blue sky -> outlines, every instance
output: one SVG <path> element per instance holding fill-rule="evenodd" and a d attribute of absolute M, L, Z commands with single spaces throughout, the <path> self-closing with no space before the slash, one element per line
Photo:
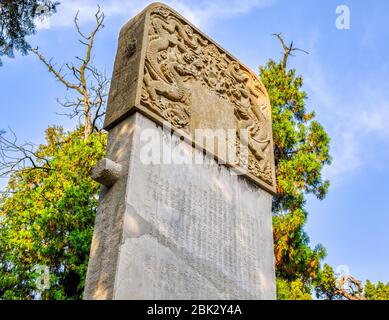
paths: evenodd
<path fill-rule="evenodd" d="M 291 59 L 289 65 L 303 75 L 305 82 L 304 87 L 309 97 L 307 108 L 316 111 L 318 119 L 330 134 L 333 165 L 325 170 L 325 176 L 331 180 L 331 186 L 327 197 L 323 202 L 310 197 L 307 204 L 309 219 L 306 228 L 313 244 L 321 243 L 327 248 L 328 254 L 326 261 L 335 267 L 345 265 L 353 275 L 361 279 L 389 281 L 389 186 L 389 171 L 387 167 L 389 159 L 389 24 L 387 16 L 389 12 L 389 2 L 385 0 L 366 1 L 310 0 L 257 0 L 175 1 L 165 2 L 180 12 L 216 41 L 255 71 L 270 58 L 280 58 L 282 49 L 271 33 L 282 32 L 285 39 L 310 52 L 308 56 L 302 53 Z M 39 143 L 43 141 L 45 128 L 51 124 L 62 124 L 69 129 L 75 126 L 73 122 L 55 113 L 62 112 L 55 99 L 65 97 L 66 91 L 45 69 L 34 55 L 12 59 L 3 59 L 4 66 L 0 70 L 0 128 L 11 128 L 20 139 Z M 31 42 L 39 47 L 47 57 L 54 57 L 59 65 L 82 53 L 72 22 L 75 12 L 80 9 L 80 22 L 85 29 L 90 28 L 97 3 L 101 5 L 107 16 L 105 27 L 96 39 L 95 60 L 98 67 L 111 74 L 116 49 L 118 32 L 123 24 L 152 1 L 128 0 L 62 0 L 57 14 L 51 18 L 49 25 L 42 25 L 36 36 L 31 37 Z M 350 8 L 350 30 L 340 30 L 336 28 L 336 7 L 343 4 Z"/>

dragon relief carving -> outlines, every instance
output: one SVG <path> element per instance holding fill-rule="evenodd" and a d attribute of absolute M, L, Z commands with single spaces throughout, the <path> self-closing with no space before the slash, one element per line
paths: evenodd
<path fill-rule="evenodd" d="M 248 146 L 248 169 L 250 173 L 269 184 L 273 185 L 271 146 L 271 112 L 266 91 L 261 82 L 248 70 L 232 59 L 202 36 L 195 32 L 192 27 L 182 22 L 169 10 L 163 7 L 158 7 L 151 12 L 151 27 L 148 34 L 149 40 L 146 55 L 141 104 L 151 109 L 177 128 L 189 131 L 191 98 L 191 93 L 188 87 L 191 80 L 199 81 L 211 91 L 233 104 L 237 131 L 237 161 L 235 165 L 241 164 L 239 147 L 241 140 L 239 133 L 241 129 L 246 129 L 248 133 L 247 141 L 241 141 Z"/>

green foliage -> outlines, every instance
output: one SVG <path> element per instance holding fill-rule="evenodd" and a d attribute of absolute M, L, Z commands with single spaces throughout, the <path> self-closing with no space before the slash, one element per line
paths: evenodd
<path fill-rule="evenodd" d="M 278 300 L 312 300 L 311 292 L 307 288 L 305 284 L 299 279 L 289 282 L 281 278 L 277 278 L 277 296 Z"/>
<path fill-rule="evenodd" d="M 330 183 L 323 179 L 321 173 L 324 166 L 330 164 L 329 145 L 330 139 L 320 123 L 314 120 L 315 113 L 306 111 L 305 104 L 307 97 L 306 93 L 302 91 L 303 81 L 302 77 L 297 75 L 294 69 L 286 70 L 282 61 L 278 62 L 271 60 L 265 66 L 260 68 L 260 75 L 263 82 L 268 91 L 272 106 L 272 114 L 277 182 L 277 194 L 273 202 L 273 221 L 276 264 L 276 273 L 278 278 L 279 288 L 284 288 L 279 293 L 278 298 L 307 297 L 306 293 L 312 291 L 315 281 L 319 280 L 320 262 L 326 255 L 325 249 L 321 245 L 311 248 L 309 238 L 303 228 L 306 222 L 307 214 L 305 207 L 307 194 L 312 194 L 320 199 L 324 199 Z M 300 290 L 301 294 L 295 294 L 296 290 Z M 286 289 L 291 292 L 285 293 Z"/>
<path fill-rule="evenodd" d="M 35 162 L 39 168 L 26 167 L 15 172 L 10 178 L 6 192 L 0 199 L 0 299 L 81 299 L 83 291 L 96 210 L 99 187 L 90 177 L 89 173 L 92 166 L 105 155 L 106 135 L 101 132 L 94 132 L 85 140 L 82 128 L 66 134 L 60 127 L 51 127 L 46 132 L 46 143 L 38 147 Z M 324 166 L 330 164 L 329 137 L 321 125 L 314 119 L 315 113 L 305 111 L 306 93 L 302 91 L 303 79 L 293 70 L 287 70 L 282 62 L 269 61 L 260 71 L 261 78 L 268 91 L 272 105 L 273 128 L 277 181 L 277 193 L 273 202 L 273 219 L 278 299 L 290 300 L 310 300 L 314 289 L 320 299 L 341 299 L 333 269 L 327 265 L 319 266 L 326 253 L 322 246 L 311 247 L 309 238 L 304 229 L 308 214 L 305 208 L 306 198 L 309 193 L 323 200 L 328 190 L 329 182 L 322 179 L 321 172 Z M 389 299 L 389 284 L 379 283 L 375 285 L 367 281 L 364 295 L 368 299 Z M 43 291 L 39 286 L 40 273 L 36 267 L 45 266 L 49 271 L 49 285 Z"/>
<path fill-rule="evenodd" d="M 378 282 L 377 284 L 374 284 L 368 280 L 367 281 L 364 290 L 365 299 L 372 300 L 389 300 L 389 281 L 386 285 L 382 282 Z"/>
<path fill-rule="evenodd" d="M 347 283 L 342 286 L 337 283 L 339 280 L 331 267 L 325 264 L 323 268 L 320 272 L 320 278 L 317 285 L 316 289 L 317 297 L 322 299 L 335 300 L 353 299 L 356 300 L 389 300 L 389 283 L 385 284 L 383 282 L 379 282 L 375 284 L 367 280 L 365 285 L 363 288 L 362 282 L 359 281 L 352 277 L 351 277 L 354 281 L 359 282 L 359 287 L 355 287 L 352 289 Z"/>
<path fill-rule="evenodd" d="M 307 194 L 311 194 L 322 201 L 328 192 L 329 181 L 323 179 L 321 173 L 324 166 L 331 164 L 331 157 L 329 153 L 330 139 L 321 124 L 315 120 L 315 113 L 306 111 L 307 94 L 302 90 L 303 82 L 302 76 L 296 74 L 296 69 L 287 70 L 286 63 L 294 48 L 285 46 L 283 39 L 279 37 L 285 51 L 284 57 L 279 61 L 270 60 L 265 66 L 260 68 L 260 76 L 268 91 L 272 107 L 273 130 L 277 184 L 277 194 L 273 200 L 273 226 L 274 246 L 276 262 L 277 292 L 278 299 L 292 300 L 297 299 L 310 299 L 315 290 L 318 298 L 334 300 L 343 299 L 388 299 L 389 283 L 386 285 L 380 282 L 375 285 L 367 281 L 364 292 L 364 296 L 359 292 L 355 292 L 346 288 L 339 287 L 337 276 L 329 265 L 320 266 L 326 254 L 325 248 L 319 244 L 312 248 L 309 238 L 304 229 L 308 213 L 305 208 Z"/>
<path fill-rule="evenodd" d="M 85 142 L 82 128 L 70 133 L 64 133 L 60 126 L 47 129 L 46 136 L 47 143 L 39 146 L 37 153 L 37 163 L 44 169 L 25 168 L 14 173 L 10 178 L 7 189 L 0 202 L 0 299 L 32 299 L 38 297 L 45 299 L 79 299 L 82 295 L 94 222 L 99 185 L 90 178 L 90 168 L 104 156 L 106 147 L 106 134 L 100 132 L 91 134 Z M 49 268 L 50 282 L 48 289 L 40 292 L 37 287 L 38 274 L 36 266 L 45 266 Z"/>
<path fill-rule="evenodd" d="M 34 34 L 36 30 L 34 19 L 37 17 L 55 12 L 56 6 L 60 3 L 46 0 L 18 0 L 6 1 L 2 0 L 0 3 L 0 57 L 4 55 L 10 57 L 14 57 L 14 50 L 20 51 L 22 54 L 26 54 L 30 48 L 30 46 L 25 38 L 30 35 Z M 0 60 L 0 67 L 1 65 L 1 58 Z"/>
<path fill-rule="evenodd" d="M 321 299 L 332 300 L 340 300 L 344 298 L 338 291 L 337 278 L 332 267 L 327 264 L 325 264 L 320 272 L 319 276 L 319 280 L 317 281 L 316 292 L 317 297 Z"/>

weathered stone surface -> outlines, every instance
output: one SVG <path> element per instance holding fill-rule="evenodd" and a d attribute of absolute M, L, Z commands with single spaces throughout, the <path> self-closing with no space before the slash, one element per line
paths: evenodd
<path fill-rule="evenodd" d="M 155 128 L 155 123 L 139 115 L 133 139 L 132 152 L 128 174 L 128 185 L 126 197 L 126 208 L 123 225 L 123 233 L 119 255 L 114 298 L 122 299 L 271 299 L 275 296 L 271 209 L 271 195 L 240 176 L 230 174 L 230 170 L 224 166 L 219 166 L 213 159 L 205 158 L 203 164 L 143 164 L 141 158 L 142 148 L 146 143 L 141 141 L 141 131 Z M 162 149 L 181 154 L 183 158 L 190 158 L 193 153 L 201 153 L 180 140 L 177 136 L 165 133 L 159 128 Z"/>
<path fill-rule="evenodd" d="M 86 299 L 119 299 L 275 299 L 274 264 L 271 211 L 271 195 L 243 177 L 231 173 L 229 168 L 217 164 L 214 159 L 202 155 L 200 151 L 181 141 L 179 137 L 165 132 L 159 126 L 160 142 L 164 149 L 188 158 L 194 153 L 204 158 L 204 164 L 144 164 L 141 158 L 143 148 L 149 141 L 142 142 L 141 135 L 145 129 L 156 129 L 156 124 L 137 113 L 130 117 L 132 125 L 129 147 L 131 151 L 126 165 L 127 179 L 125 196 L 121 193 L 104 195 L 99 213 L 99 224 L 110 222 L 111 228 L 96 230 L 91 259 L 97 262 L 100 257 L 103 261 L 97 269 L 109 264 L 104 270 L 96 270 L 95 289 L 88 285 L 85 295 Z M 114 205 L 123 201 L 126 207 L 118 207 Z M 102 248 L 98 254 L 96 245 Z M 109 257 L 114 260 L 104 262 Z M 110 286 L 108 279 L 115 284 Z"/>
<path fill-rule="evenodd" d="M 105 122 L 105 126 L 108 130 L 119 121 L 133 112 L 138 111 L 160 124 L 166 121 L 172 125 L 173 129 L 185 134 L 199 146 L 194 136 L 195 130 L 199 128 L 233 130 L 236 134 L 236 144 L 240 143 L 240 130 L 247 130 L 248 160 L 244 175 L 273 194 L 276 189 L 271 120 L 271 107 L 266 90 L 256 75 L 225 50 L 219 46 L 198 30 L 189 22 L 170 8 L 160 3 L 156 3 L 151 5 L 124 26 L 121 31 Z M 240 150 L 237 148 L 235 160 L 225 161 L 227 166 L 242 167 Z M 208 150 L 217 158 L 224 158 L 213 150 Z"/>
<path fill-rule="evenodd" d="M 107 150 L 107 157 L 122 166 L 122 173 L 119 178 L 113 186 L 109 188 L 102 186 L 100 196 L 95 222 L 94 232 L 92 241 L 84 294 L 84 299 L 112 299 L 115 280 L 118 255 L 118 250 L 122 238 L 123 220 L 126 207 L 125 198 L 127 186 L 127 182 L 129 159 L 131 154 L 132 138 L 135 128 L 135 117 L 129 117 L 110 130 L 108 139 Z"/>
<path fill-rule="evenodd" d="M 152 4 L 122 28 L 120 35 L 105 124 L 109 132 L 106 160 L 98 164 L 93 173 L 94 177 L 103 184 L 97 213 L 84 294 L 84 299 L 272 299 L 276 298 L 271 207 L 275 184 L 270 105 L 266 91 L 256 76 L 227 52 L 215 44 L 174 11 L 162 4 Z M 202 141 L 195 132 L 205 128 L 205 138 L 212 138 L 215 131 L 220 130 L 232 133 L 222 137 L 223 143 L 205 155 Z M 241 159 L 244 144 L 248 151 L 247 171 L 236 158 L 224 157 L 231 151 Z M 247 136 L 239 134 L 243 128 L 248 132 Z M 170 128 L 175 132 L 165 131 L 166 127 Z M 225 165 L 220 164 L 220 159 L 225 160 Z"/>
<path fill-rule="evenodd" d="M 118 180 L 122 171 L 122 167 L 121 165 L 116 163 L 109 159 L 105 158 L 99 161 L 92 169 L 91 174 L 92 179 L 102 184 L 103 186 L 110 187 Z"/>

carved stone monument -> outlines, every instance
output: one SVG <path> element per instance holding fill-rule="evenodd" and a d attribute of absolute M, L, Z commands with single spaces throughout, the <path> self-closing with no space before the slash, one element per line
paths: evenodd
<path fill-rule="evenodd" d="M 275 279 L 271 212 L 272 194 L 276 191 L 270 104 L 266 90 L 256 75 L 225 50 L 216 44 L 171 8 L 159 3 L 150 5 L 121 29 L 104 127 L 109 131 L 107 155 L 93 170 L 92 177 L 103 185 L 97 214 L 84 295 L 84 299 L 275 299 Z"/>

